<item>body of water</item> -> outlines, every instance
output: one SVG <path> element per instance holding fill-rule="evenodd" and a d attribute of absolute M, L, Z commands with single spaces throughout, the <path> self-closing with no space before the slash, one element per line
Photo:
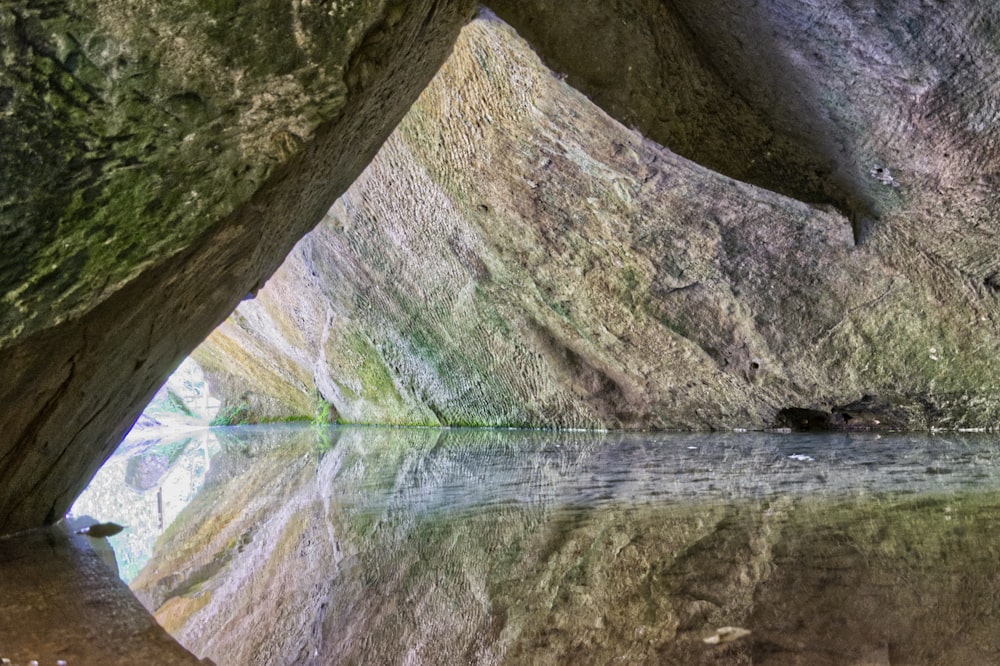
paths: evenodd
<path fill-rule="evenodd" d="M 988 435 L 615 434 L 297 426 L 212 429 L 178 438 L 127 442 L 75 505 L 72 513 L 125 524 L 129 529 L 112 538 L 122 575 L 157 619 L 194 653 L 224 664 L 1000 664 L 1000 440 Z"/>

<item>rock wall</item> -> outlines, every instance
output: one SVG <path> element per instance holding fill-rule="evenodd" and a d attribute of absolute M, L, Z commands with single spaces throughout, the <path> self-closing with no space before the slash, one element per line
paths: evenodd
<path fill-rule="evenodd" d="M 816 157 L 809 137 L 845 143 L 830 178 L 850 167 L 868 207 L 862 213 L 848 205 L 848 191 L 789 181 L 785 190 L 805 197 L 809 188 L 829 193 L 811 204 L 733 178 L 687 159 L 615 121 L 546 67 L 512 29 L 488 13 L 465 28 L 450 59 L 363 174 L 253 300 L 245 302 L 195 356 L 229 355 L 234 373 L 259 358 L 269 383 L 243 372 L 246 387 L 279 395 L 322 395 L 344 421 L 425 424 L 624 428 L 967 428 L 996 426 L 1000 296 L 995 286 L 1000 237 L 991 231 L 999 155 L 990 151 L 997 129 L 981 120 L 998 110 L 971 90 L 1000 92 L 982 63 L 964 73 L 969 92 L 944 101 L 952 73 L 939 62 L 944 43 L 875 40 L 874 15 L 818 11 L 813 19 L 840 27 L 816 46 L 818 57 L 800 62 L 793 47 L 806 48 L 784 22 L 803 19 L 814 10 L 803 4 L 790 16 L 774 16 L 774 58 L 785 58 L 815 80 L 809 89 L 791 88 L 797 114 L 820 103 L 844 105 L 838 115 L 829 110 L 795 150 Z M 751 93 L 772 83 L 764 59 L 732 64 L 732 77 L 687 41 L 698 76 L 745 83 Z M 936 16 L 945 36 L 968 30 L 962 49 L 991 61 L 975 31 L 985 16 Z M 716 129 L 739 130 L 723 108 Z M 761 17 L 754 14 L 732 29 L 742 35 Z M 833 68 L 838 49 L 850 54 L 849 66 Z M 921 97 L 906 72 L 922 72 Z M 763 109 L 771 99 L 747 94 Z M 902 69 L 888 77 L 889 59 Z"/>
<path fill-rule="evenodd" d="M 586 0 L 576 3 L 571 16 L 552 0 L 494 0 L 490 5 L 528 39 L 547 62 L 614 117 L 679 154 L 722 173 L 808 202 L 832 204 L 854 220 L 859 238 L 883 217 L 931 206 L 974 239 L 982 234 L 969 229 L 995 197 L 997 133 L 995 129 L 998 55 L 995 47 L 1000 10 L 988 3 L 968 3 L 959 8 L 914 1 L 861 5 L 794 0 L 775 0 L 734 11 L 729 3 L 712 0 L 623 0 L 612 3 Z"/>
<path fill-rule="evenodd" d="M 306 3 L 204 3 L 197 0 L 166 4 L 68 1 L 6 3 L 0 11 L 0 98 L 2 169 L 0 245 L 0 406 L 0 534 L 59 519 L 170 372 L 249 292 L 254 291 L 359 173 L 446 56 L 472 5 L 465 1 Z"/>

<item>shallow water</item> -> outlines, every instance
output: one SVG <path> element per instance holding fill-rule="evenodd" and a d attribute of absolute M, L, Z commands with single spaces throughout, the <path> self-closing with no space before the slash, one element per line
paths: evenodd
<path fill-rule="evenodd" d="M 122 572 L 138 596 L 188 648 L 219 663 L 509 663 L 1000 664 L 1000 524 L 1000 441 L 987 435 L 911 436 L 763 434 L 657 435 L 367 428 L 258 427 L 209 430 L 180 441 L 132 442 L 111 460 L 73 510 L 130 526 L 113 540 Z M 702 640 L 724 625 L 745 628 L 752 633 L 731 643 L 711 645 Z"/>

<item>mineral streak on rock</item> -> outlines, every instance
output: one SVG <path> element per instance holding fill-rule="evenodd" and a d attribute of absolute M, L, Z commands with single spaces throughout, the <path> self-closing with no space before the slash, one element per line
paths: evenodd
<path fill-rule="evenodd" d="M 889 188 L 865 245 L 857 246 L 850 220 L 831 203 L 806 203 L 706 168 L 618 124 L 546 68 L 508 25 L 487 14 L 464 29 L 454 53 L 365 172 L 264 287 L 196 353 L 201 362 L 224 374 L 233 396 L 274 395 L 289 405 L 319 394 L 344 421 L 421 424 L 628 428 L 760 428 L 843 429 L 985 427 L 997 423 L 998 301 L 982 279 L 1000 254 L 1000 238 L 982 227 L 998 194 L 978 186 L 950 159 L 950 177 L 969 197 L 954 207 L 922 188 Z M 933 152 L 932 135 L 893 129 L 853 101 L 829 130 L 851 115 L 851 141 L 878 152 L 893 150 L 893 182 L 916 178 L 921 149 Z M 855 72 L 858 90 L 896 94 L 880 68 Z M 837 25 L 875 31 L 866 18 L 839 16 Z M 970 144 L 965 152 L 995 167 L 998 158 Z M 957 230 L 946 253 L 934 226 Z M 913 68 L 909 42 L 902 53 L 880 46 Z M 800 105 L 821 103 L 796 88 Z M 816 64 L 819 81 L 835 73 Z M 995 91 L 995 78 L 984 77 L 980 85 Z M 802 183 L 788 191 L 805 197 Z M 841 40 L 823 48 L 848 48 Z M 862 160 L 866 179 L 874 167 Z"/>
<path fill-rule="evenodd" d="M 170 371 L 271 271 L 359 173 L 449 52 L 457 31 L 472 11 L 470 2 L 215 3 L 190 0 L 175 3 L 91 2 L 7 2 L 0 10 L 0 152 L 0 215 L 0 433 L 0 533 L 58 520 Z"/>

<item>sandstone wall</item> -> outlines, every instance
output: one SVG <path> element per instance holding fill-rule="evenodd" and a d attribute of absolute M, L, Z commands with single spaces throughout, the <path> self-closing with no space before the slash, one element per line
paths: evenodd
<path fill-rule="evenodd" d="M 998 295 L 994 287 L 1000 239 L 988 225 L 998 194 L 991 186 L 998 157 L 987 150 L 997 129 L 973 118 L 996 112 L 988 101 L 964 97 L 961 108 L 934 101 L 951 82 L 912 52 L 918 44 L 831 38 L 814 46 L 825 57 L 801 65 L 816 80 L 809 90 L 793 88 L 799 113 L 809 105 L 844 104 L 838 115 L 824 115 L 823 127 L 845 144 L 836 169 L 852 169 L 872 204 L 863 240 L 851 207 L 803 201 L 738 180 L 687 159 L 620 124 L 548 69 L 511 28 L 487 13 L 464 30 L 453 55 L 364 173 L 254 299 L 245 303 L 197 354 L 233 352 L 234 368 L 260 358 L 278 395 L 317 391 L 345 421 L 425 424 L 627 428 L 758 428 L 762 427 L 925 428 L 993 427 L 997 422 Z M 923 97 L 899 89 L 901 73 L 889 77 L 864 47 L 924 75 Z M 871 18 L 843 12 L 819 12 L 815 19 L 872 32 Z M 791 60 L 802 36 L 788 32 L 784 16 L 774 18 L 783 57 Z M 834 70 L 829 50 L 852 53 L 851 67 Z M 943 28 L 953 32 L 975 18 L 960 14 Z M 748 91 L 774 82 L 755 70 Z M 993 91 L 997 83 L 980 68 L 979 88 Z M 922 56 L 933 63 L 941 45 L 933 41 Z M 789 191 L 804 195 L 806 185 L 790 183 Z M 970 41 L 965 48 L 980 55 L 980 42 Z M 818 98 L 824 79 L 833 92 Z M 248 387 L 265 385 L 244 373 Z"/>
<path fill-rule="evenodd" d="M 915 427 L 992 427 L 996 424 L 1000 274 L 998 238 L 998 7 L 987 1 L 958 6 L 911 1 L 870 5 L 779 0 L 734 11 L 728 3 L 632 0 L 575 3 L 495 1 L 494 8 L 521 30 L 560 76 L 553 76 L 508 29 L 490 20 L 470 29 L 465 49 L 362 181 L 330 214 L 330 223 L 298 250 L 322 300 L 300 306 L 304 332 L 253 332 L 284 359 L 264 367 L 273 413 L 304 411 L 326 399 L 346 421 L 692 428 L 804 424 Z M 0 533 L 57 519 L 176 364 L 248 294 L 256 292 L 293 245 L 353 181 L 444 58 L 471 9 L 468 2 L 238 3 L 51 2 L 11 3 L 0 10 L 0 182 L 0 406 Z M 575 85 L 625 125 L 614 123 L 568 85 Z"/>

